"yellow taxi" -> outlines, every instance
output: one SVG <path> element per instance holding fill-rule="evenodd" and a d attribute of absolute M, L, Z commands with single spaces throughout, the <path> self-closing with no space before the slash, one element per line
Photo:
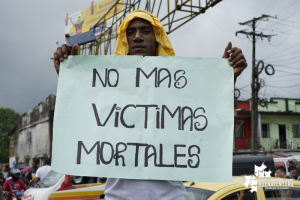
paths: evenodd
<path fill-rule="evenodd" d="M 240 195 L 242 190 L 244 193 L 242 200 L 279 200 L 283 199 L 288 200 L 300 200 L 300 181 L 289 179 L 283 179 L 275 177 L 269 178 L 265 177 L 261 178 L 255 177 L 253 176 L 251 181 L 247 183 L 246 177 L 240 176 L 238 177 L 234 177 L 232 182 L 221 183 L 191 182 L 185 182 L 184 185 L 186 189 L 187 193 L 187 200 L 238 200 L 238 194 Z M 244 186 L 245 182 L 248 187 Z M 251 190 L 256 190 L 256 192 Z"/>

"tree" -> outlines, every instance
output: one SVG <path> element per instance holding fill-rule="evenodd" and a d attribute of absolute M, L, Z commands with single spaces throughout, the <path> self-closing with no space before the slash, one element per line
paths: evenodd
<path fill-rule="evenodd" d="M 0 163 L 7 163 L 9 160 L 9 139 L 7 134 L 16 126 L 18 121 L 20 117 L 19 113 L 15 112 L 13 109 L 9 108 L 2 108 L 1 106 L 0 111 Z"/>

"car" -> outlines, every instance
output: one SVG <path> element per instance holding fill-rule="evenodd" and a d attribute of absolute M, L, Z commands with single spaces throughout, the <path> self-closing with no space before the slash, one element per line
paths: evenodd
<path fill-rule="evenodd" d="M 282 166 L 286 168 L 286 175 L 289 176 L 290 176 L 290 172 L 288 170 L 287 161 L 291 159 L 296 159 L 298 161 L 298 165 L 297 167 L 299 171 L 300 167 L 300 156 L 289 156 L 291 157 L 278 158 L 274 158 L 275 166 L 277 167 Z"/>
<path fill-rule="evenodd" d="M 266 177 L 260 178 L 256 177 L 257 184 L 261 183 L 261 185 L 257 186 L 257 192 L 251 192 L 251 185 L 245 186 L 246 178 L 242 176 L 233 177 L 233 182 L 218 183 L 206 182 L 185 182 L 184 185 L 186 189 L 187 193 L 187 200 L 238 200 L 237 194 L 244 190 L 244 196 L 243 200 L 272 200 L 289 199 L 293 200 L 300 199 L 300 181 L 289 179 L 282 179 L 275 177 L 268 178 Z M 291 198 L 283 198 L 283 194 L 288 194 Z M 281 185 L 277 184 L 281 182 Z"/>
<path fill-rule="evenodd" d="M 97 183 L 97 177 L 80 177 L 75 180 L 73 180 L 71 175 L 62 174 L 51 170 L 41 181 L 37 183 L 35 187 L 32 187 L 25 191 L 23 195 L 22 200 L 53 200 L 66 199 L 64 200 L 71 199 L 104 199 L 104 195 L 105 183 Z"/>

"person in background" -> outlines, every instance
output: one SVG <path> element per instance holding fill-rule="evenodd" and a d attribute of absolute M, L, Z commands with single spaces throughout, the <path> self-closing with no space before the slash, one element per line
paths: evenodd
<path fill-rule="evenodd" d="M 287 161 L 288 171 L 289 172 L 291 173 L 291 170 L 296 169 L 297 164 L 298 166 L 298 161 L 295 159 L 290 159 Z"/>
<path fill-rule="evenodd" d="M 295 180 L 300 180 L 299 172 L 297 168 L 293 169 L 291 171 L 291 178 Z"/>
<path fill-rule="evenodd" d="M 3 200 L 3 194 L 2 196 L 3 192 L 3 189 L 1 185 L 0 186 L 0 200 Z"/>
<path fill-rule="evenodd" d="M 44 161 L 44 166 L 39 168 L 36 173 L 35 176 L 34 181 L 34 185 L 35 185 L 40 181 L 48 174 L 51 169 L 51 159 L 49 158 L 45 158 Z"/>
<path fill-rule="evenodd" d="M 3 174 L 3 173 L 0 172 L 0 186 L 4 186 L 3 185 L 5 181 Z M 0 195 L 2 194 L 1 192 Z"/>
<path fill-rule="evenodd" d="M 275 173 L 277 177 L 282 178 L 286 178 L 286 171 L 285 167 L 281 166 L 280 166 L 277 168 L 276 169 Z"/>
<path fill-rule="evenodd" d="M 13 193 L 14 194 L 19 191 L 21 190 L 25 190 L 26 189 L 26 185 L 24 184 L 22 180 L 20 180 L 21 171 L 18 169 L 12 169 L 10 173 L 12 178 L 5 181 L 4 186 L 3 184 L 3 189 L 9 193 Z M 8 199 L 10 199 L 14 196 L 9 194 L 7 196 Z"/>
<path fill-rule="evenodd" d="M 26 174 L 27 170 L 26 172 L 25 168 L 21 170 L 21 174 L 20 178 L 24 183 L 27 187 L 28 185 L 28 181 L 26 177 Z"/>
<path fill-rule="evenodd" d="M 28 169 L 28 172 L 26 178 L 27 178 L 29 182 L 29 186 L 33 186 L 34 182 L 35 174 L 39 166 L 39 159 L 36 159 L 36 158 L 32 160 L 32 167 Z"/>
<path fill-rule="evenodd" d="M 4 179 L 8 178 L 9 176 L 9 166 L 7 165 L 5 165 L 5 168 L 3 174 Z"/>

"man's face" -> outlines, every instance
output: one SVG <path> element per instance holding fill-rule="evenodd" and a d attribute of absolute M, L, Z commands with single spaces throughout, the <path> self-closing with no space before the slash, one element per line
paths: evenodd
<path fill-rule="evenodd" d="M 297 179 L 299 175 L 297 170 L 292 170 L 291 174 L 292 176 L 292 178 Z"/>
<path fill-rule="evenodd" d="M 37 168 L 38 167 L 36 163 L 33 162 L 32 165 L 33 168 Z"/>
<path fill-rule="evenodd" d="M 155 56 L 156 50 L 156 40 L 154 31 L 152 26 L 149 22 L 145 20 L 140 18 L 136 18 L 131 21 L 128 26 L 126 30 L 127 40 L 129 47 L 129 55 L 153 56 Z"/>
<path fill-rule="evenodd" d="M 276 172 L 276 176 L 280 178 L 286 178 L 286 175 L 284 171 L 278 170 Z"/>

